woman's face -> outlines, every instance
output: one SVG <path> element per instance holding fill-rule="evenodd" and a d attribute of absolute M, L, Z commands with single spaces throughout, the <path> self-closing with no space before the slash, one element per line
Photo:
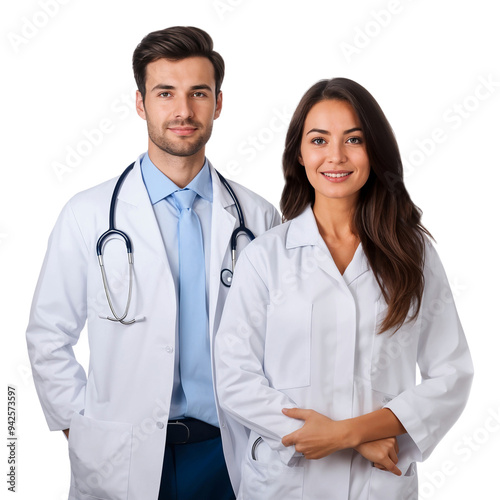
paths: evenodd
<path fill-rule="evenodd" d="M 333 199 L 351 199 L 355 204 L 359 192 L 368 179 L 370 172 L 370 165 L 361 124 L 353 108 L 349 103 L 339 100 L 326 100 L 318 103 L 313 106 L 306 117 L 301 144 L 301 153 L 298 161 L 304 166 L 308 180 L 315 190 L 316 201 L 321 197 Z"/>

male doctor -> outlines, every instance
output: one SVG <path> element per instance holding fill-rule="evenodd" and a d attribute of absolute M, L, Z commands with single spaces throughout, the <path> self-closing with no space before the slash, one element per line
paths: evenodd
<path fill-rule="evenodd" d="M 63 430 L 68 437 L 72 475 L 69 500 L 231 499 L 239 485 L 239 463 L 235 456 L 247 441 L 243 428 L 220 410 L 214 387 L 212 347 L 229 283 L 221 283 L 221 269 L 231 268 L 230 238 L 239 223 L 235 203 L 205 155 L 205 147 L 222 107 L 221 85 L 225 67 L 208 34 L 194 27 L 173 27 L 146 35 L 133 54 L 133 69 L 138 88 L 136 100 L 137 113 L 148 123 L 148 152 L 140 156 L 120 187 L 115 208 L 115 227 L 129 236 L 133 250 L 133 268 L 129 263 L 123 238 L 115 234 L 105 240 L 102 251 L 103 271 L 96 254 L 96 241 L 108 228 L 110 204 L 116 178 L 76 195 L 65 206 L 52 233 L 33 302 L 27 334 L 28 348 L 37 390 L 50 430 Z M 244 213 L 247 225 L 256 236 L 279 223 L 279 215 L 272 205 L 243 187 L 230 182 Z M 74 356 L 73 349 L 87 320 L 90 358 L 87 375 Z"/>

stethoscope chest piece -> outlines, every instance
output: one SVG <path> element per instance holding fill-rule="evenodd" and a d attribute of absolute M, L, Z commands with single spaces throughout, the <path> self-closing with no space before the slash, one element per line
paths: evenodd
<path fill-rule="evenodd" d="M 221 271 L 221 281 L 224 286 L 229 287 L 231 286 L 233 278 L 233 272 L 226 268 Z"/>

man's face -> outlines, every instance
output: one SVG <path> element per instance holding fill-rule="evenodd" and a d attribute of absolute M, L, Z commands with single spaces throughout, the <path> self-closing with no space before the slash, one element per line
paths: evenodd
<path fill-rule="evenodd" d="M 204 158 L 204 147 L 211 135 L 213 122 L 220 115 L 222 104 L 222 93 L 215 97 L 215 85 L 214 68 L 209 59 L 202 57 L 192 57 L 177 61 L 161 59 L 148 64 L 146 69 L 145 94 L 144 98 L 137 90 L 136 97 L 136 107 L 139 115 L 147 121 L 150 154 L 154 148 L 175 157 L 187 157 L 197 155 Z"/>

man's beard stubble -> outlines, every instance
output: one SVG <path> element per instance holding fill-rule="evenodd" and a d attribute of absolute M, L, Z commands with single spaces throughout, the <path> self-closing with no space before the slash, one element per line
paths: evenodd
<path fill-rule="evenodd" d="M 210 138 L 211 136 L 213 124 L 211 124 L 205 131 L 205 133 L 200 134 L 198 138 L 194 143 L 190 142 L 188 137 L 184 142 L 182 138 L 180 138 L 176 142 L 168 140 L 165 136 L 160 133 L 148 123 L 148 134 L 151 141 L 160 149 L 168 154 L 173 156 L 186 157 L 194 155 L 203 148 Z M 170 122 L 165 125 L 165 130 L 170 127 L 181 126 L 189 126 L 197 128 L 198 131 L 203 128 L 200 123 L 190 120 L 185 120 L 181 122 Z"/>

